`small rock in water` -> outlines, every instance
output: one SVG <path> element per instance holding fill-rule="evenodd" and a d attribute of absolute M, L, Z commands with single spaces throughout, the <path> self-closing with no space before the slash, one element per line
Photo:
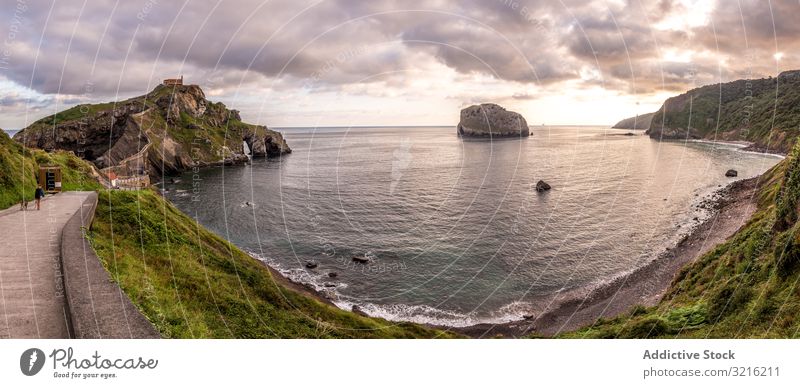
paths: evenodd
<path fill-rule="evenodd" d="M 733 169 L 729 169 L 725 174 L 726 177 L 736 177 L 738 176 L 738 172 L 737 171 Z"/>
<path fill-rule="evenodd" d="M 370 261 L 369 258 L 368 258 L 364 256 L 353 256 L 352 259 L 355 262 L 363 264 L 367 263 Z"/>
<path fill-rule="evenodd" d="M 537 192 L 542 192 L 547 191 L 551 189 L 551 186 L 547 183 L 542 180 L 540 180 L 536 183 L 536 187 L 535 188 Z"/>
<path fill-rule="evenodd" d="M 339 275 L 335 272 L 332 272 L 328 273 L 328 275 L 330 278 L 334 278 L 338 276 Z"/>
<path fill-rule="evenodd" d="M 307 263 L 306 261 L 305 267 L 311 269 L 317 268 L 318 265 L 319 264 L 313 261 L 308 261 Z"/>
<path fill-rule="evenodd" d="M 351 309 L 352 312 L 358 315 L 360 315 L 365 317 L 369 316 L 357 305 L 353 305 Z"/>

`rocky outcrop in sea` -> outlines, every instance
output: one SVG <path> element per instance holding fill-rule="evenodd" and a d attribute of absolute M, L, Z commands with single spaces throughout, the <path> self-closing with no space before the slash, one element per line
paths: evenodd
<path fill-rule="evenodd" d="M 458 135 L 465 137 L 525 137 L 529 136 L 529 128 L 527 122 L 523 116 L 518 113 L 510 111 L 496 104 L 488 103 L 475 105 L 466 108 L 461 111 L 459 123 L 457 129 Z"/>

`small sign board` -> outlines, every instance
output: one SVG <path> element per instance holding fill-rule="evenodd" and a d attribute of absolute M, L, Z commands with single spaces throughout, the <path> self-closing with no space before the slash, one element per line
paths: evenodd
<path fill-rule="evenodd" d="M 51 193 L 62 192 L 62 175 L 60 167 L 56 166 L 41 166 L 39 169 L 38 180 L 38 184 L 43 188 L 45 192 Z"/>

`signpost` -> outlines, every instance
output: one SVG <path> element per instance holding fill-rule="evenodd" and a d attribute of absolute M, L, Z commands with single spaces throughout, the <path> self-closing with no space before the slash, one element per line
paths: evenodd
<path fill-rule="evenodd" d="M 60 167 L 54 166 L 41 166 L 39 169 L 39 177 L 38 182 L 46 193 L 56 193 L 62 191 L 62 175 Z"/>

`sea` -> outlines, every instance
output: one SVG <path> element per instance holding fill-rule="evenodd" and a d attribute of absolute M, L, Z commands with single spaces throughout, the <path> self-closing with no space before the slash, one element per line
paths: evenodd
<path fill-rule="evenodd" d="M 653 140 L 642 133 L 597 126 L 532 126 L 530 138 L 472 140 L 458 137 L 454 127 L 281 128 L 293 152 L 278 159 L 254 159 L 250 165 L 192 171 L 165 181 L 167 198 L 200 223 L 296 281 L 310 285 L 331 298 L 340 308 L 349 309 L 356 305 L 367 314 L 393 320 L 460 327 L 483 323 L 503 323 L 547 309 L 561 294 L 594 288 L 649 262 L 707 217 L 698 202 L 734 180 L 757 176 L 780 161 L 780 156 L 744 151 L 741 146 L 710 142 Z M 537 193 L 536 183 L 542 179 L 553 189 Z M 725 177 L 727 169 L 738 170 L 738 178 Z M 352 257 L 367 258 L 369 263 L 355 263 Z"/>

